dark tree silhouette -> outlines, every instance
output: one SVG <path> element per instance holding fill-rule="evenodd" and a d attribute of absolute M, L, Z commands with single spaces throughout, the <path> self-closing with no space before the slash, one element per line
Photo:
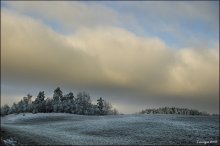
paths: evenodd
<path fill-rule="evenodd" d="M 104 113 L 103 109 L 104 107 L 104 103 L 103 103 L 104 101 L 101 96 L 100 99 L 96 100 L 99 102 L 97 102 L 97 106 L 99 110 L 100 115 L 103 115 Z"/>
<path fill-rule="evenodd" d="M 7 115 L 9 113 L 10 107 L 6 104 L 2 107 L 1 108 L 1 116 Z"/>
<path fill-rule="evenodd" d="M 44 91 L 40 91 L 37 97 L 33 103 L 33 109 L 34 107 L 33 113 L 44 112 L 46 112 L 45 105 L 44 97 L 45 99 Z"/>
<path fill-rule="evenodd" d="M 173 114 L 188 115 L 209 115 L 208 113 L 204 112 L 199 112 L 198 110 L 192 109 L 183 108 L 171 107 L 172 108 L 168 107 L 162 107 L 164 108 L 152 109 L 146 109 L 141 111 L 140 113 L 143 114 Z"/>
<path fill-rule="evenodd" d="M 61 87 L 57 87 L 54 91 L 53 98 L 54 101 L 58 101 L 61 100 L 62 96 L 63 98 L 62 92 L 60 88 Z"/>
<path fill-rule="evenodd" d="M 81 114 L 86 115 L 90 114 L 90 110 L 92 106 L 91 99 L 89 94 L 85 92 L 79 92 L 77 95 L 77 97 L 75 101 L 76 101 L 76 110 L 77 114 Z"/>
<path fill-rule="evenodd" d="M 61 91 L 60 87 L 58 87 L 54 90 L 53 99 L 53 112 L 63 112 L 63 109 L 61 101 L 63 97 L 62 91 Z"/>

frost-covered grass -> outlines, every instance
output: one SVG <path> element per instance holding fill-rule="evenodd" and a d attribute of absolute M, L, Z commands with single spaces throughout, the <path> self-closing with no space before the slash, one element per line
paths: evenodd
<path fill-rule="evenodd" d="M 4 144 L 8 146 L 16 146 L 17 144 L 17 142 L 12 138 L 7 139 L 3 140 Z"/>
<path fill-rule="evenodd" d="M 126 145 L 133 144 L 131 145 L 144 144 L 196 144 L 197 140 L 205 141 L 206 140 L 219 140 L 219 117 L 209 116 L 192 116 L 170 115 L 126 115 L 104 116 L 88 116 L 58 113 L 40 113 L 36 114 L 26 113 L 24 117 L 23 114 L 13 115 L 13 114 L 2 118 L 1 126 L 10 131 L 13 132 L 20 137 L 31 139 L 40 144 L 84 144 L 104 145 L 109 144 L 113 145 L 117 144 Z"/>

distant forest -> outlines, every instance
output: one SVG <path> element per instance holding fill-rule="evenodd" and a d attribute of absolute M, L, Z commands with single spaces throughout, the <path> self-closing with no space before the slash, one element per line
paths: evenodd
<path fill-rule="evenodd" d="M 104 100 L 100 97 L 97 101 L 97 104 L 92 104 L 91 99 L 89 94 L 85 92 L 79 92 L 76 97 L 74 95 L 71 91 L 67 94 L 63 95 L 63 93 L 60 88 L 61 87 L 57 87 L 54 91 L 53 96 L 54 97 L 45 99 L 45 96 L 44 91 L 40 91 L 35 100 L 33 102 L 32 99 L 32 95 L 29 94 L 18 102 L 19 103 L 14 103 L 11 107 L 7 104 L 2 107 L 1 108 L 1 116 L 2 116 L 15 113 L 25 113 L 27 112 L 35 114 L 36 113 L 68 113 L 84 115 L 115 115 L 119 112 L 115 109 L 113 109 L 112 105 L 108 102 Z"/>
<path fill-rule="evenodd" d="M 199 112 L 198 110 L 192 109 L 183 108 L 171 107 L 172 108 L 168 107 L 162 107 L 164 108 L 152 109 L 146 109 L 141 111 L 140 113 L 143 114 L 173 114 L 188 115 L 210 115 L 206 112 Z"/>
<path fill-rule="evenodd" d="M 45 96 L 44 91 L 40 91 L 34 101 L 32 101 L 32 95 L 28 94 L 24 97 L 18 103 L 14 103 L 11 107 L 9 105 L 5 104 L 5 105 L 1 107 L 1 116 L 4 116 L 9 114 L 30 113 L 34 113 L 32 114 L 39 113 L 69 113 L 83 115 L 117 115 L 118 111 L 114 108 L 112 106 L 110 103 L 104 100 L 100 97 L 97 101 L 97 104 L 92 104 L 91 99 L 89 94 L 85 92 L 79 92 L 75 97 L 73 93 L 71 91 L 67 94 L 63 95 L 63 93 L 60 88 L 61 87 L 57 87 L 54 91 L 53 96 L 51 99 L 50 97 L 45 99 Z M 209 113 L 205 112 L 199 112 L 198 110 L 192 109 L 183 108 L 171 107 L 162 107 L 164 108 L 150 109 L 145 109 L 138 113 L 143 114 L 168 114 L 191 115 L 210 115 Z"/>

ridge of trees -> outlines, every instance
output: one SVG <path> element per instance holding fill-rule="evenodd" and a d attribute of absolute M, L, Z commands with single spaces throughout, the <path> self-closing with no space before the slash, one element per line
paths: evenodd
<path fill-rule="evenodd" d="M 53 96 L 52 98 L 46 98 L 45 100 L 45 95 L 44 91 L 40 91 L 34 101 L 32 101 L 32 95 L 29 94 L 18 102 L 19 103 L 14 103 L 10 108 L 10 106 L 6 104 L 2 107 L 1 108 L 1 116 L 2 116 L 15 113 L 25 113 L 27 112 L 35 114 L 36 113 L 68 113 L 84 115 L 114 115 L 118 114 L 118 112 L 115 108 L 113 109 L 112 105 L 108 102 L 104 100 L 100 97 L 101 98 L 97 100 L 97 104 L 92 104 L 91 99 L 89 94 L 85 92 L 79 92 L 76 97 L 74 95 L 71 91 L 67 94 L 63 95 L 63 93 L 60 88 L 61 87 L 57 87 L 54 91 Z"/>
<path fill-rule="evenodd" d="M 140 112 L 140 114 L 172 114 L 187 115 L 210 115 L 209 113 L 205 112 L 201 112 L 195 109 L 182 108 L 174 107 L 164 107 L 155 109 L 153 108 L 149 109 L 145 109 Z"/>

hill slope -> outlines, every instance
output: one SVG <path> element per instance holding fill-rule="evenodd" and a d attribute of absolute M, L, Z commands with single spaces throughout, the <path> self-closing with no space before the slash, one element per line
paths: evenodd
<path fill-rule="evenodd" d="M 170 115 L 127 115 L 105 116 L 87 116 L 58 113 L 41 113 L 35 114 L 27 113 L 24 117 L 22 114 L 14 115 L 9 115 L 2 118 L 1 127 L 19 137 L 24 141 L 26 140 L 38 144 L 88 144 L 100 145 L 109 144 L 120 144 L 124 145 L 133 144 L 196 144 L 197 140 L 202 141 L 219 140 L 219 122 L 218 117 L 210 116 L 192 116 Z"/>

